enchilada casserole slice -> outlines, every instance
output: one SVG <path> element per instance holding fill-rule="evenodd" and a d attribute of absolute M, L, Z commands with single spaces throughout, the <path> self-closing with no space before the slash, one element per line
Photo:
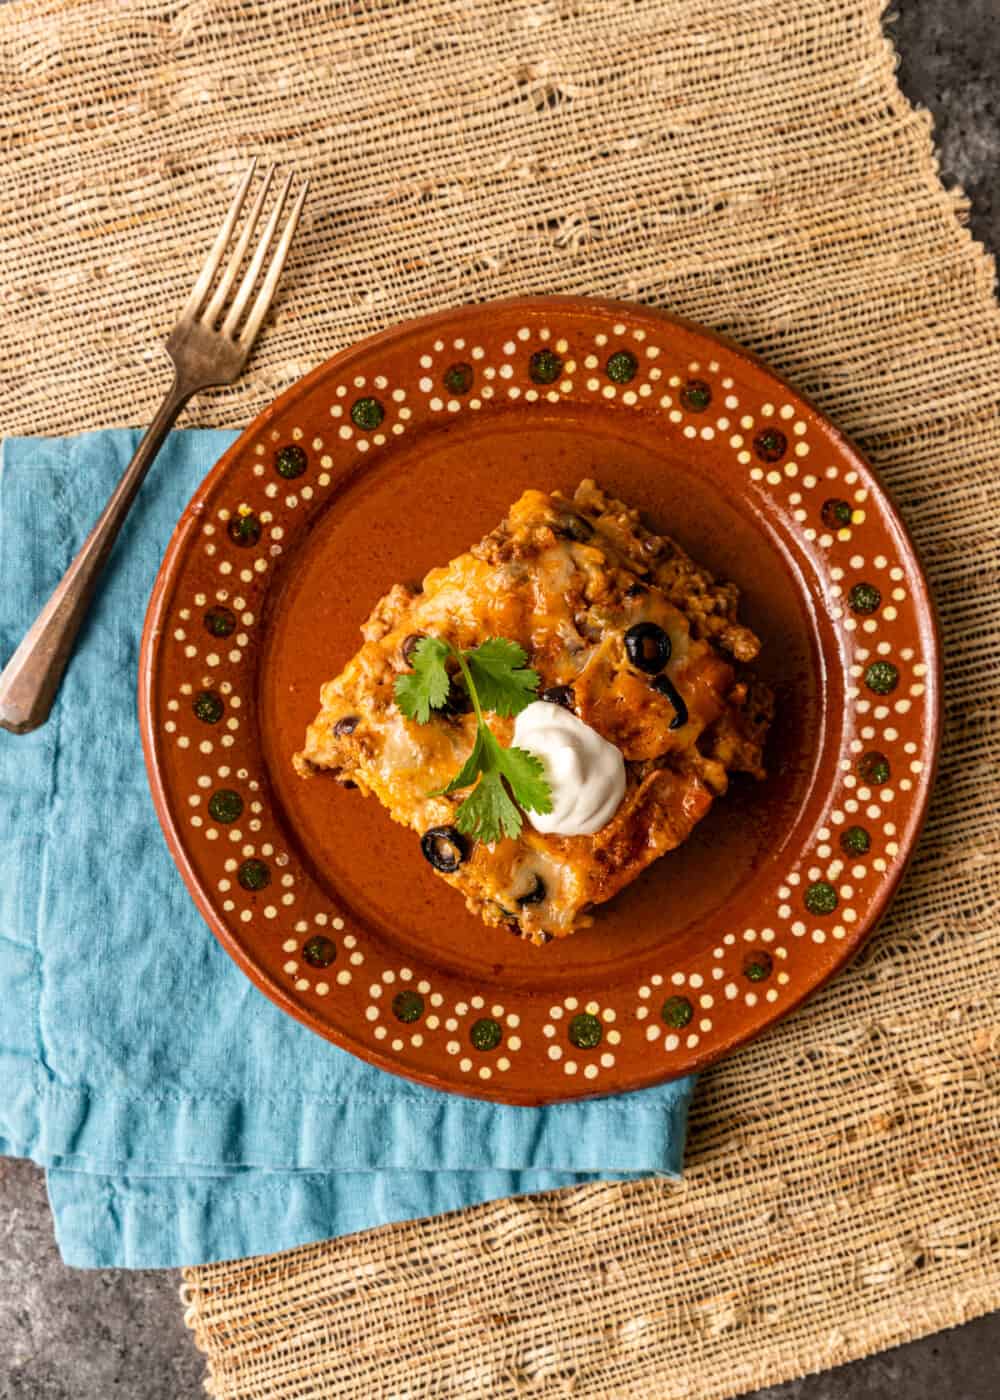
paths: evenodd
<path fill-rule="evenodd" d="M 323 772 L 380 800 L 394 819 L 416 832 L 415 843 L 486 924 L 504 926 L 539 945 L 591 923 L 591 910 L 623 888 L 661 855 L 681 844 L 727 786 L 730 771 L 764 777 L 762 749 L 773 710 L 771 693 L 744 669 L 760 650 L 757 637 L 737 619 L 738 592 L 732 584 L 718 583 L 674 542 L 645 528 L 636 513 L 586 479 L 571 498 L 529 489 L 516 501 L 502 524 L 466 553 L 428 574 L 420 586 L 397 585 L 379 601 L 362 629 L 364 643 L 339 674 L 321 688 L 321 707 L 293 761 L 301 776 Z M 538 699 L 566 707 L 621 751 L 625 764 L 625 794 L 610 821 L 591 836 L 542 835 L 526 816 L 519 835 L 489 844 L 461 837 L 453 825 L 462 794 L 427 795 L 445 787 L 469 756 L 477 729 L 468 694 L 457 673 L 445 704 L 424 725 L 404 717 L 393 696 L 397 677 L 409 670 L 415 646 L 428 635 L 467 650 L 494 636 L 518 642 L 540 679 Z M 669 659 L 658 675 L 649 675 L 634 639 L 661 630 L 669 637 Z M 489 725 L 502 745 L 510 744 L 515 720 L 489 715 Z"/>

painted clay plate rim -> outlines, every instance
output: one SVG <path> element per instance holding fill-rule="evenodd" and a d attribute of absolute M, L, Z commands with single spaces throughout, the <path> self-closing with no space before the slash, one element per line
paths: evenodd
<path fill-rule="evenodd" d="M 200 911 L 226 950 L 267 997 L 310 1028 L 377 1066 L 438 1088 L 509 1103 L 535 1104 L 647 1086 L 703 1068 L 795 1008 L 848 961 L 885 913 L 916 843 L 932 787 L 940 733 L 940 661 L 935 613 L 912 542 L 889 497 L 860 453 L 807 401 L 751 354 L 703 328 L 645 307 L 576 297 L 513 300 L 447 311 L 393 328 L 343 351 L 304 377 L 261 414 L 208 474 L 178 523 L 154 587 L 145 626 L 139 668 L 139 722 L 155 806 L 173 856 Z M 727 455 L 735 477 L 810 559 L 838 629 L 845 695 L 853 717 L 812 846 L 790 859 L 765 918 L 725 934 L 701 956 L 671 971 L 669 948 L 617 1007 L 588 988 L 558 1001 L 545 990 L 494 990 L 465 976 L 406 965 L 343 921 L 267 808 L 267 783 L 252 711 L 257 651 L 245 636 L 259 621 L 282 547 L 264 543 L 306 528 L 323 510 L 329 482 L 393 451 L 393 435 L 471 406 L 482 412 L 518 397 L 524 402 L 575 402 L 661 416 L 664 433 L 676 435 L 686 451 Z M 276 880 L 266 895 L 215 877 L 232 853 L 225 822 L 183 806 L 174 790 L 191 742 L 212 743 L 234 776 L 221 790 L 236 790 L 253 838 L 239 846 L 267 856 Z M 330 438 L 329 452 L 351 452 L 348 470 L 305 440 L 293 420 L 300 400 L 327 385 L 331 405 L 364 402 Z M 233 731 L 206 742 L 189 710 L 206 666 L 228 702 Z M 262 529 L 257 550 L 229 539 L 230 512 L 208 515 L 222 488 L 227 499 L 249 500 Z M 279 496 L 298 485 L 275 471 L 276 452 L 297 442 L 322 469 L 285 497 L 304 509 L 283 509 Z M 201 615 L 221 604 L 241 598 L 236 635 L 205 656 Z M 475 365 L 479 398 L 455 400 L 439 382 L 448 357 Z M 220 580 L 216 595 L 183 596 L 185 569 L 204 550 Z M 402 342 L 415 350 L 398 384 L 371 372 L 371 362 Z M 864 823 L 882 838 L 865 853 L 846 854 L 837 838 Z M 891 777 L 882 784 L 858 776 L 858 763 L 871 751 L 888 759 Z M 394 1020 L 391 1006 L 401 990 L 420 1002 L 420 1026 Z M 337 952 L 329 969 L 303 966 L 302 948 L 315 940 Z M 591 1040 L 599 1027 L 599 1046 L 571 1044 L 567 1028 L 581 1017 Z M 247 924 L 267 924 L 268 956 L 245 939 Z M 558 357 L 558 375 L 535 376 L 539 350 Z M 706 381 L 719 412 L 707 416 L 701 399 Z"/>

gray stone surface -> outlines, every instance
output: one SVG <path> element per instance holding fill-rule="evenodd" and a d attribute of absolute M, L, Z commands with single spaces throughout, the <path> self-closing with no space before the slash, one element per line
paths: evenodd
<path fill-rule="evenodd" d="M 1000 253 L 1000 196 L 998 192 L 998 163 L 1000 159 L 1000 0 L 900 0 L 891 7 L 897 18 L 889 25 L 900 55 L 899 82 L 910 101 L 931 110 L 942 178 L 947 186 L 960 185 L 972 202 L 970 225 L 976 237 L 996 253 Z"/>
<path fill-rule="evenodd" d="M 63 1268 L 55 1248 L 41 1173 L 26 1163 L 0 1162 L 0 1400 L 106 1400 L 116 1394 L 140 1400 L 185 1400 L 198 1395 L 203 1366 L 181 1321 L 176 1273 L 77 1272 Z M 901 54 L 900 82 L 910 98 L 933 111 L 944 180 L 962 185 L 972 201 L 971 228 L 991 249 L 1000 250 L 1000 200 L 995 196 L 1000 162 L 1000 117 L 997 96 L 1000 79 L 1000 0 L 897 0 L 894 31 Z M 998 1314 L 827 1373 L 760 1392 L 755 1400 L 999 1400 L 1000 1394 L 1000 1318 Z"/>
<path fill-rule="evenodd" d="M 0 1398 L 6 1400 L 108 1400 L 117 1395 L 130 1400 L 191 1400 L 201 1394 L 203 1362 L 183 1324 L 178 1294 L 179 1276 L 171 1272 L 79 1271 L 65 1268 L 56 1249 L 42 1172 L 28 1162 L 0 1160 Z"/>

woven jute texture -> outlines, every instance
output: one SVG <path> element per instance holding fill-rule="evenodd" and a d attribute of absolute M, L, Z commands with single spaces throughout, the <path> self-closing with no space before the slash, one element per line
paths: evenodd
<path fill-rule="evenodd" d="M 5 431 L 63 431 L 147 418 L 164 381 L 156 345 L 184 296 L 236 172 L 255 151 L 293 162 L 316 180 L 277 315 L 241 384 L 193 406 L 194 422 L 240 426 L 306 369 L 361 335 L 434 307 L 522 292 L 583 291 L 650 301 L 719 329 L 763 354 L 860 441 L 895 494 L 920 545 L 938 599 L 946 653 L 946 737 L 936 797 L 917 861 L 886 924 L 851 968 L 797 1016 L 701 1079 L 684 1182 L 597 1186 L 486 1207 L 259 1259 L 187 1271 L 187 1318 L 209 1360 L 209 1387 L 218 1397 L 695 1397 L 710 1400 L 840 1362 L 1000 1306 L 1000 1132 L 997 777 L 1000 603 L 1000 329 L 991 262 L 963 229 L 964 202 L 939 184 L 928 121 L 900 96 L 877 0 L 423 0 L 335 5 L 301 0 L 123 0 L 70 4 L 27 0 L 1 8 L 0 411 Z"/>

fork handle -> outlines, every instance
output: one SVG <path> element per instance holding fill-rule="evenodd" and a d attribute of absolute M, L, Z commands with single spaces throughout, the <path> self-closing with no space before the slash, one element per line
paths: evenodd
<path fill-rule="evenodd" d="M 199 386 L 185 384 L 176 373 L 174 380 L 123 475 L 85 541 L 31 627 L 0 675 L 0 727 L 15 733 L 26 733 L 42 725 L 49 716 L 65 668 L 102 570 L 147 471 L 183 407 Z"/>

